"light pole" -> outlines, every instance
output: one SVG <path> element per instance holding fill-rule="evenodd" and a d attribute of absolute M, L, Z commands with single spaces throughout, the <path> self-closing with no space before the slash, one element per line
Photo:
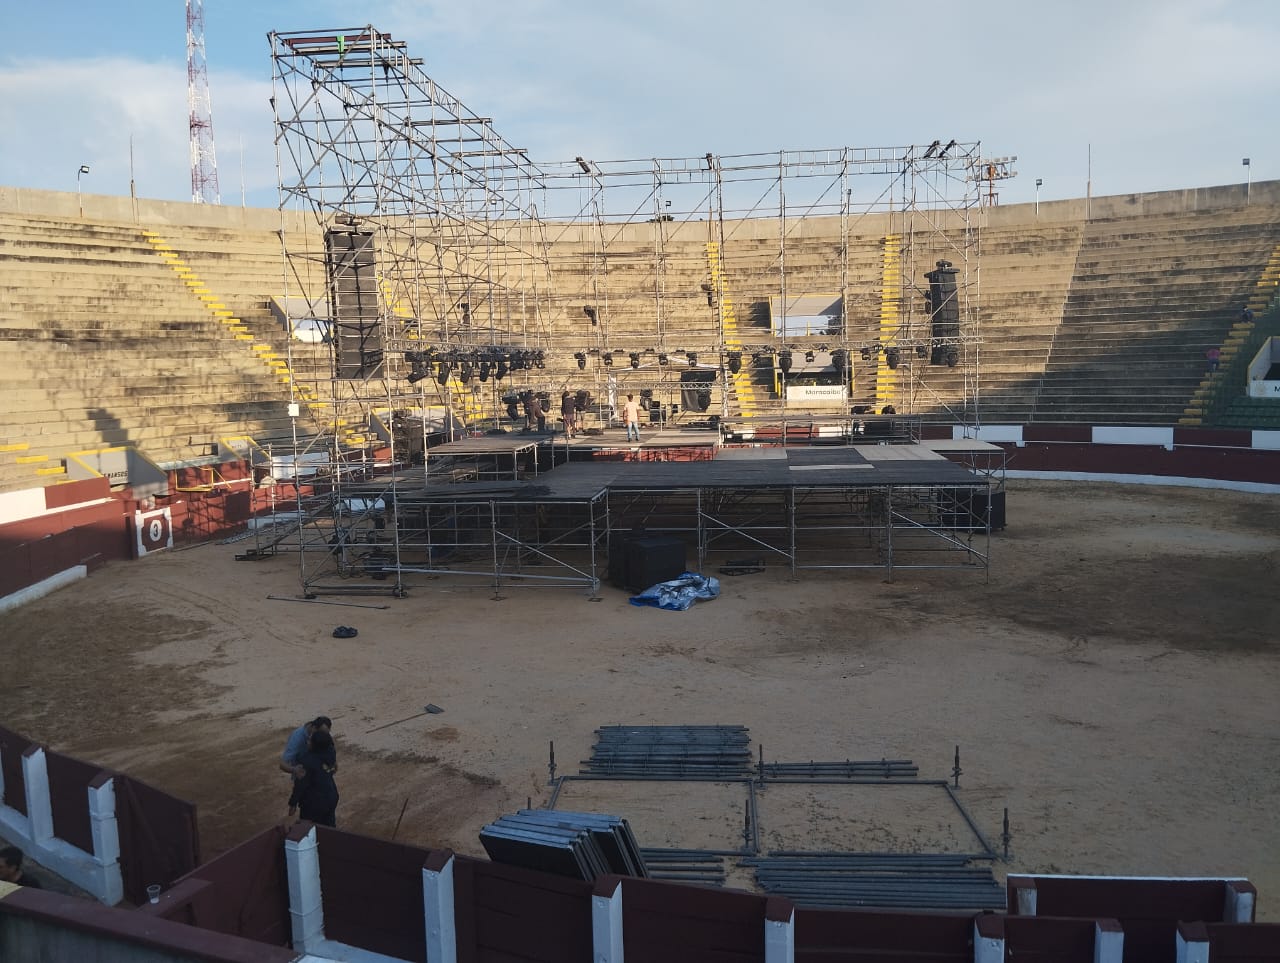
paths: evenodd
<path fill-rule="evenodd" d="M 1246 189 L 1246 204 L 1248 204 L 1250 200 L 1251 188 L 1251 164 L 1249 156 L 1242 159 L 1242 164 L 1246 169 L 1247 176 Z"/>
<path fill-rule="evenodd" d="M 1035 199 L 1035 214 L 1038 219 L 1039 215 L 1040 195 L 1040 189 L 1043 183 L 1042 178 L 1036 178 L 1035 183 L 1036 192 Z"/>
<path fill-rule="evenodd" d="M 77 174 L 77 187 L 79 215 L 82 220 L 84 215 L 83 208 L 81 185 L 81 176 L 90 172 L 89 166 L 82 164 L 79 168 Z"/>

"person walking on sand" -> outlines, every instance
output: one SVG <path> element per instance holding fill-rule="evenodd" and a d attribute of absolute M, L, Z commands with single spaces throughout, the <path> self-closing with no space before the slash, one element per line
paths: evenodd
<path fill-rule="evenodd" d="M 622 415 L 626 431 L 626 437 L 628 441 L 640 441 L 639 429 L 640 407 L 633 394 L 628 394 L 627 399 L 622 408 Z"/>

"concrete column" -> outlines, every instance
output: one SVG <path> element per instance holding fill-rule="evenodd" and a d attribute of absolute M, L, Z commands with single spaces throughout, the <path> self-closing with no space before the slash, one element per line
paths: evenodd
<path fill-rule="evenodd" d="M 603 876 L 598 879 L 594 888 L 591 901 L 592 925 L 593 963 L 624 963 L 622 884 L 622 880 L 615 876 Z"/>
<path fill-rule="evenodd" d="M 794 924 L 794 906 L 785 898 L 769 897 L 766 902 L 764 926 L 765 946 L 765 963 L 794 963 L 795 951 Z"/>
<path fill-rule="evenodd" d="M 1124 935 L 1122 925 L 1115 919 L 1100 919 L 1095 922 L 1095 938 L 1094 963 L 1123 963 L 1123 941 Z"/>
<path fill-rule="evenodd" d="M 301 833 L 301 823 L 286 837 L 285 848 L 293 947 L 302 952 L 319 951 L 324 937 L 324 927 L 317 840 L 315 826 L 307 826 L 305 834 Z"/>
<path fill-rule="evenodd" d="M 1223 921 L 1230 923 L 1255 923 L 1256 901 L 1256 889 L 1251 882 L 1243 880 L 1233 880 L 1226 883 L 1226 894 Z"/>
<path fill-rule="evenodd" d="M 1004 963 L 1005 955 L 1005 940 L 1003 928 L 1003 917 L 992 915 L 984 915 L 976 918 L 974 924 L 974 963 Z"/>
<path fill-rule="evenodd" d="M 1209 963 L 1209 947 L 1207 930 L 1202 922 L 1194 923 L 1179 923 L 1176 938 L 1176 963 Z"/>
<path fill-rule="evenodd" d="M 1012 915 L 1037 916 L 1037 892 L 1035 880 L 1030 877 L 1010 877 L 1008 882 L 1013 891 L 1014 899 L 1014 905 L 1009 909 Z"/>
<path fill-rule="evenodd" d="M 87 789 L 89 814 L 93 844 L 93 855 L 100 865 L 109 865 L 118 863 L 120 855 L 119 833 L 116 815 L 116 804 L 113 779 L 102 773 Z"/>
<path fill-rule="evenodd" d="M 426 932 L 426 951 L 428 963 L 457 963 L 454 881 L 454 854 L 447 850 L 432 853 L 423 869 L 424 913 Z"/>
<path fill-rule="evenodd" d="M 24 753 L 22 764 L 26 795 L 27 813 L 30 829 L 30 841 L 38 847 L 54 837 L 52 811 L 46 757 L 43 749 L 38 746 L 32 746 Z"/>

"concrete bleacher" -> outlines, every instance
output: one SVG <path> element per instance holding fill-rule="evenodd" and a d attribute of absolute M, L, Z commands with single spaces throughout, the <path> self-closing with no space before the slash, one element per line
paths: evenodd
<path fill-rule="evenodd" d="M 74 451 L 133 444 L 160 465 L 208 460 L 222 437 L 247 435 L 262 443 L 291 435 L 287 403 L 301 397 L 304 433 L 328 431 L 359 444 L 358 414 L 385 393 L 381 384 L 331 383 L 329 346 L 292 341 L 271 308 L 273 297 L 324 295 L 323 248 L 318 230 L 300 216 L 284 236 L 309 247 L 309 258 L 283 258 L 280 213 L 168 203 L 92 197 L 80 217 L 75 196 L 0 189 L 0 386 L 6 402 L 0 415 L 0 489 L 57 481 L 62 458 Z M 1275 301 L 1267 281 L 1280 249 L 1280 184 L 1258 184 L 1245 205 L 1243 192 L 1225 188 L 973 210 L 968 292 L 977 305 L 960 364 L 951 369 L 905 353 L 898 371 L 854 353 L 851 404 L 875 407 L 892 396 L 900 412 L 996 423 L 1176 424 L 1204 385 L 1206 347 L 1220 344 L 1230 356 L 1241 305 Z M 904 243 L 901 219 L 868 214 L 844 226 L 834 217 L 789 221 L 782 240 L 776 219 L 728 221 L 716 232 L 705 222 L 607 224 L 603 238 L 592 225 L 549 225 L 541 262 L 513 248 L 497 270 L 512 283 L 536 277 L 538 291 L 500 304 L 501 326 L 473 335 L 545 351 L 546 368 L 465 389 L 471 414 L 500 412 L 499 396 L 516 388 L 599 388 L 612 375 L 620 391 L 658 384 L 676 398 L 684 359 L 659 367 L 656 352 L 698 352 L 700 367 L 716 367 L 723 343 L 744 345 L 743 372 L 726 399 L 714 391 L 710 411 L 770 417 L 796 411 L 775 393 L 772 359 L 751 364 L 757 346 L 779 345 L 769 326 L 770 298 L 846 290 L 847 342 L 866 343 L 885 336 L 885 317 L 909 319 L 917 339 L 928 331 L 924 272 L 955 253 L 926 233 Z M 393 350 L 391 395 L 438 404 L 444 394 L 432 378 L 413 388 Z M 416 313 L 427 339 L 444 312 L 429 278 Z M 1268 427 L 1272 413 L 1242 402 L 1223 415 L 1233 427 Z M 631 370 L 626 353 L 642 351 L 640 371 Z M 597 326 L 582 311 L 589 303 L 600 309 Z M 611 371 L 601 363 L 603 349 L 616 351 Z M 572 356 L 593 351 L 583 372 Z M 721 328 L 722 309 L 731 305 L 734 319 Z M 382 292 L 399 315 L 396 293 Z"/>
<path fill-rule="evenodd" d="M 1280 238 L 1273 208 L 1264 204 L 1176 214 L 1142 214 L 1092 219 L 1087 224 L 1060 327 L 1047 362 L 1035 410 L 1036 421 L 1086 421 L 1098 424 L 1169 424 L 1177 421 L 1204 374 L 1206 349 L 1224 343 Z"/>
<path fill-rule="evenodd" d="M 5 401 L 0 421 L 5 450 L 0 456 L 0 486 L 8 488 L 59 480 L 64 459 L 74 452 L 129 445 L 161 465 L 211 459 L 220 438 L 247 435 L 265 441 L 292 433 L 287 411 L 289 393 L 278 372 L 265 363 L 259 337 L 231 330 L 154 249 L 139 226 L 50 215 L 0 212 L 0 366 Z M 279 269 L 271 277 L 255 267 L 274 246 L 278 265 L 279 236 L 237 234 L 236 249 L 224 252 L 228 268 L 216 280 L 237 312 L 252 316 L 262 335 L 281 331 L 263 307 L 279 284 Z M 201 236 L 195 246 L 210 244 Z"/>

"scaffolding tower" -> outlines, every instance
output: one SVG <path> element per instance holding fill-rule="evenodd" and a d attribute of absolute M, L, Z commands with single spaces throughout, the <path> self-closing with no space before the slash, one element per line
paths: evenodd
<path fill-rule="evenodd" d="M 529 395 L 554 417 L 562 391 L 577 395 L 587 424 L 609 425 L 622 394 L 637 393 L 658 419 L 709 424 L 741 437 L 775 423 L 827 419 L 852 440 L 864 415 L 938 413 L 948 421 L 979 421 L 978 253 L 979 247 L 978 143 L 818 150 L 608 161 L 585 158 L 538 164 L 428 76 L 403 43 L 370 26 L 270 35 L 280 199 L 284 302 L 298 304 L 321 344 L 291 340 L 288 367 L 296 433 L 291 451 L 273 456 L 272 475 L 298 483 L 297 517 L 274 542 L 298 547 L 307 590 L 339 589 L 352 568 L 350 544 L 379 546 L 363 550 L 398 593 L 423 546 L 402 544 L 409 528 L 387 522 L 425 483 L 432 443 L 518 426 Z M 942 296 L 929 274 L 943 274 L 952 285 Z M 431 468 L 433 479 L 449 473 L 448 460 Z M 587 510 L 594 552 L 595 507 Z"/>

